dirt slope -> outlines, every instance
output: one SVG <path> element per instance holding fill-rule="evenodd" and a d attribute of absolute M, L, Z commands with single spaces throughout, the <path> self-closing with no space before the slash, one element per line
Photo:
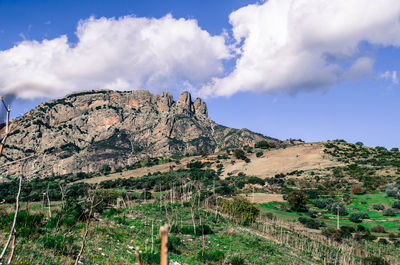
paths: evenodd
<path fill-rule="evenodd" d="M 297 170 L 302 170 L 321 169 L 337 165 L 339 165 L 339 163 L 332 160 L 328 155 L 324 154 L 324 143 L 306 143 L 308 144 L 295 145 L 295 146 L 267 151 L 264 151 L 264 156 L 257 158 L 255 154 L 253 154 L 249 157 L 251 160 L 250 164 L 238 159 L 233 166 L 228 160 L 224 165 L 224 170 L 222 178 L 226 178 L 229 173 L 235 174 L 242 172 L 248 175 L 264 178 L 268 177 L 272 177 L 276 174 L 281 173 L 288 173 Z"/>

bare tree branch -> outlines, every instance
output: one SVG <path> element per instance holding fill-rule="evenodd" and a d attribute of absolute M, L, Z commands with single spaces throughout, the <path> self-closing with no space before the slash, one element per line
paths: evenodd
<path fill-rule="evenodd" d="M 2 260 L 10 243 L 12 238 L 15 236 L 16 230 L 16 225 L 17 217 L 19 209 L 19 200 L 21 192 L 23 175 L 23 172 L 24 162 L 21 166 L 20 170 L 19 185 L 18 192 L 16 198 L 16 204 L 14 217 L 12 227 L 7 241 L 5 246 L 4 247 L 2 252 L 0 255 L 0 261 Z M 13 246 L 15 246 L 15 240 L 13 240 Z"/>

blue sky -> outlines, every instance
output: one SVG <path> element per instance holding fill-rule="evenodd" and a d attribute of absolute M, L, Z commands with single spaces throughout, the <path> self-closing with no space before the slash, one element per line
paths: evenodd
<path fill-rule="evenodd" d="M 340 12 L 336 14 L 326 13 L 323 18 L 316 15 L 309 16 L 312 25 L 321 20 L 321 28 L 305 24 L 294 32 L 290 24 L 283 26 L 284 22 L 303 18 L 299 15 L 303 11 L 313 10 L 313 5 L 297 6 L 294 13 L 283 4 L 275 0 L 267 2 L 222 0 L 218 1 L 68 1 L 54 0 L 44 1 L 0 0 L 0 52 L 6 53 L 13 47 L 20 47 L 7 56 L 0 57 L 0 70 L 6 73 L 0 76 L 0 92 L 5 93 L 13 90 L 13 82 L 8 76 L 15 74 L 15 78 L 24 78 L 26 85 L 32 80 L 43 83 L 45 87 L 58 93 L 28 93 L 32 88 L 24 87 L 28 92 L 19 90 L 13 109 L 14 116 L 24 113 L 41 101 L 62 96 L 71 91 L 61 87 L 70 85 L 72 90 L 77 86 L 100 86 L 92 81 L 102 72 L 88 73 L 94 77 L 69 83 L 55 73 L 50 78 L 61 79 L 59 87 L 49 88 L 47 81 L 35 79 L 34 72 L 20 65 L 12 71 L 7 73 L 10 57 L 27 56 L 20 45 L 24 40 L 31 54 L 37 52 L 43 40 L 54 40 L 66 35 L 67 49 L 72 49 L 83 41 L 75 34 L 79 21 L 96 32 L 103 33 L 100 18 L 104 17 L 107 23 L 113 24 L 113 31 L 129 23 L 134 26 L 139 21 L 120 17 L 155 18 L 146 22 L 154 27 L 182 27 L 195 35 L 205 31 L 207 36 L 200 38 L 194 37 L 193 42 L 202 44 L 192 52 L 209 59 L 192 67 L 188 73 L 183 73 L 175 61 L 161 57 L 173 70 L 164 74 L 177 76 L 164 84 L 165 77 L 155 82 L 141 79 L 123 80 L 122 84 L 113 82 L 106 84 L 119 85 L 125 90 L 137 84 L 158 93 L 168 86 L 177 98 L 181 90 L 189 89 L 196 95 L 207 97 L 210 118 L 219 123 L 236 128 L 245 128 L 281 139 L 298 138 L 308 141 L 318 141 L 332 139 L 344 139 L 351 142 L 361 141 L 370 146 L 382 145 L 390 148 L 400 146 L 399 132 L 400 128 L 400 89 L 397 78 L 400 61 L 399 41 L 395 38 L 398 28 L 391 22 L 383 27 L 379 15 L 387 18 L 393 15 L 393 21 L 399 20 L 400 14 L 390 0 L 382 1 L 379 12 L 368 24 L 357 27 L 360 14 L 355 12 L 350 18 Z M 349 24 L 326 33 L 325 28 L 333 27 L 330 21 L 339 19 Z M 91 55 L 76 48 L 75 53 L 82 57 Z M 294 49 L 305 56 L 300 58 L 289 53 Z M 287 16 L 285 21 L 272 18 L 275 14 Z M 291 43 L 281 46 L 275 44 L 288 39 Z M 171 48 L 181 41 L 181 36 L 177 36 Z M 188 54 L 187 63 L 198 58 Z M 145 65 L 151 69 L 142 75 L 151 75 L 152 65 Z M 60 49 L 66 46 L 60 38 Z M 351 0 L 356 7 L 360 0 Z M 41 63 L 40 54 L 34 63 Z M 206 69 L 215 69 L 215 76 Z M 193 73 L 200 73 L 199 77 L 192 78 Z M 122 35 L 131 29 L 121 29 Z M 162 19 L 169 13 L 173 18 Z M 264 36 L 275 40 L 272 44 Z M 289 37 L 281 34 L 286 30 Z M 349 27 L 351 34 L 345 34 Z M 197 25 L 190 24 L 196 19 Z M 83 36 L 90 35 L 84 30 Z M 336 6 L 345 9 L 349 6 Z M 192 42 L 187 49 L 194 47 Z M 234 49 L 243 49 L 239 53 Z M 253 69 L 249 75 L 247 69 Z M 94 21 L 87 21 L 92 16 Z M 117 21 L 110 21 L 113 16 Z M 120 45 L 117 37 L 116 46 Z M 203 66 L 210 60 L 210 65 Z M 181 17 L 184 21 L 178 22 Z"/>

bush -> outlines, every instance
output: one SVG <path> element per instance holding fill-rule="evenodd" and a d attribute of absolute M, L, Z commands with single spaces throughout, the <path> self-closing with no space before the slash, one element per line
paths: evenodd
<path fill-rule="evenodd" d="M 329 209 L 332 214 L 338 214 L 338 212 L 340 216 L 343 216 L 348 214 L 347 210 L 344 205 L 343 203 L 335 203 L 331 204 Z"/>
<path fill-rule="evenodd" d="M 245 156 L 245 152 L 241 149 L 236 149 L 234 152 L 234 156 L 238 159 L 240 159 L 244 160 L 248 157 Z"/>
<path fill-rule="evenodd" d="M 385 206 L 382 204 L 373 204 L 372 208 L 376 210 L 380 211 L 385 209 Z"/>
<path fill-rule="evenodd" d="M 246 263 L 245 264 L 245 259 L 239 256 L 235 256 L 231 258 L 229 262 L 229 264 L 234 265 L 245 265 Z"/>
<path fill-rule="evenodd" d="M 160 253 L 156 253 L 144 252 L 140 254 L 140 257 L 142 264 L 160 264 Z"/>
<path fill-rule="evenodd" d="M 254 146 L 257 148 L 265 149 L 272 148 L 276 147 L 275 144 L 267 142 L 267 141 L 264 140 L 259 142 Z"/>
<path fill-rule="evenodd" d="M 323 209 L 326 207 L 326 201 L 322 199 L 317 199 L 313 201 L 314 206 L 318 208 Z"/>
<path fill-rule="evenodd" d="M 340 230 L 338 230 L 334 228 L 326 228 L 322 230 L 322 235 L 326 236 L 326 237 L 336 241 L 340 241 L 341 239 L 341 235 Z"/>
<path fill-rule="evenodd" d="M 223 261 L 225 257 L 225 253 L 221 251 L 217 250 L 211 251 L 213 250 L 205 250 L 203 254 L 203 252 L 201 249 L 198 254 L 198 259 L 203 262 L 207 264 L 210 262 L 219 262 Z"/>
<path fill-rule="evenodd" d="M 308 228 L 313 229 L 319 229 L 321 227 L 326 227 L 326 224 L 324 222 L 317 219 L 314 219 L 306 217 L 299 217 L 298 220 L 299 222 Z"/>
<path fill-rule="evenodd" d="M 392 208 L 400 209 L 400 200 L 398 200 L 394 202 L 393 201 Z"/>
<path fill-rule="evenodd" d="M 391 265 L 383 259 L 383 258 L 375 256 L 373 256 L 369 257 L 363 258 L 363 264 L 366 265 Z"/>
<path fill-rule="evenodd" d="M 349 217 L 349 220 L 352 222 L 356 223 L 360 223 L 364 220 L 362 219 L 368 219 L 369 217 L 367 213 L 363 212 L 354 212 L 356 213 L 351 213 Z"/>
<path fill-rule="evenodd" d="M 288 195 L 288 201 L 290 208 L 294 211 L 299 212 L 303 212 L 307 211 L 307 209 L 306 205 L 308 200 L 308 196 L 303 192 L 299 190 L 297 190 L 290 192 Z"/>
<path fill-rule="evenodd" d="M 390 208 L 389 208 L 385 210 L 384 209 L 383 214 L 385 216 L 396 216 L 396 213 L 394 209 Z"/>
<path fill-rule="evenodd" d="M 256 154 L 256 157 L 261 157 L 264 153 L 262 151 L 258 151 Z"/>
<path fill-rule="evenodd" d="M 383 225 L 376 225 L 372 227 L 371 230 L 372 232 L 379 233 L 385 233 L 386 231 Z"/>
<path fill-rule="evenodd" d="M 193 235 L 200 236 L 204 234 L 204 235 L 208 235 L 213 234 L 213 232 L 210 226 L 206 224 L 204 224 L 201 226 L 197 225 L 196 228 L 196 233 L 195 235 L 193 226 L 189 225 L 180 225 L 182 226 L 172 225 L 171 228 L 171 233 L 180 233 L 186 235 Z"/>
<path fill-rule="evenodd" d="M 355 229 L 353 227 L 349 226 L 341 226 L 340 228 L 340 232 L 341 238 L 347 238 L 351 237 L 352 233 L 356 232 L 355 231 Z"/>
<path fill-rule="evenodd" d="M 254 176 L 250 176 L 252 177 L 248 177 L 248 183 L 253 184 L 257 184 L 263 186 L 265 185 L 265 180 L 262 179 Z"/>
<path fill-rule="evenodd" d="M 356 184 L 356 185 L 353 186 L 351 190 L 352 193 L 358 195 L 364 194 L 365 193 L 365 189 L 361 187 L 362 186 Z"/>
<path fill-rule="evenodd" d="M 249 202 L 246 198 L 238 196 L 233 198 L 233 200 L 223 200 L 221 203 L 221 210 L 232 217 L 238 222 L 236 223 L 240 223 L 244 225 L 249 225 L 249 224 L 254 222 L 259 214 L 260 211 L 259 208 Z"/>

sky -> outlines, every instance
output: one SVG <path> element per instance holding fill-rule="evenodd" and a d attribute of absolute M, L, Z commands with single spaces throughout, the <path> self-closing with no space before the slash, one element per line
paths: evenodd
<path fill-rule="evenodd" d="M 207 102 L 210 118 L 218 123 L 235 128 L 246 128 L 278 139 L 299 138 L 308 142 L 341 139 L 354 143 L 360 141 L 369 146 L 400 147 L 400 113 L 400 0 L 280 0 L 258 1 L 221 0 L 217 1 L 157 0 L 140 1 L 130 0 L 34 0 L 0 0 L 0 95 L 5 95 L 12 104 L 13 117 L 20 116 L 41 102 L 60 97 L 78 90 L 95 89 L 133 90 L 145 88 L 155 93 L 170 91 L 177 98 L 182 91 L 190 91 L 193 97 L 202 97 Z"/>

